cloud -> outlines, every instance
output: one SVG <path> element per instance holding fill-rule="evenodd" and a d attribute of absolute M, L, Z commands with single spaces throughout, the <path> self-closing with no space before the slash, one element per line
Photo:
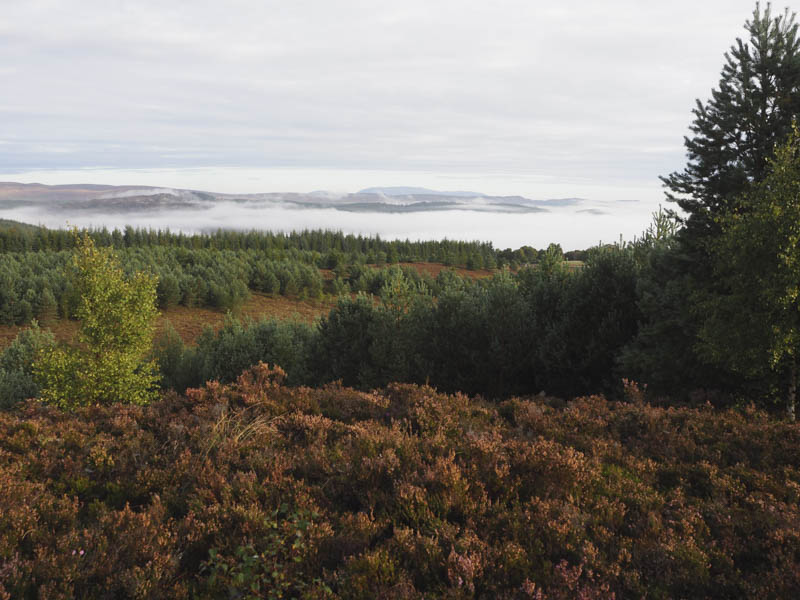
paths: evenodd
<path fill-rule="evenodd" d="M 157 210 L 111 214 L 82 210 L 59 212 L 49 207 L 26 206 L 0 210 L 0 218 L 10 219 L 57 228 L 65 227 L 67 223 L 81 227 L 96 227 L 123 228 L 127 225 L 195 232 L 228 228 L 244 230 L 259 229 L 285 231 L 325 228 L 354 234 L 379 235 L 385 239 L 410 239 L 414 240 L 451 239 L 490 241 L 498 248 L 529 246 L 544 248 L 551 243 L 560 243 L 564 249 L 582 249 L 601 242 L 616 242 L 621 235 L 628 240 L 641 233 L 649 221 L 650 213 L 646 207 L 633 207 L 607 203 L 602 209 L 576 210 L 572 207 L 554 207 L 546 212 L 513 214 L 470 211 L 456 211 L 416 213 L 362 213 L 323 209 L 252 206 L 223 202 L 205 208 Z"/>
<path fill-rule="evenodd" d="M 121 168 L 222 166 L 356 169 L 525 174 L 581 184 L 651 186 L 653 198 L 659 195 L 657 176 L 682 167 L 685 159 L 682 144 L 695 97 L 705 98 L 717 81 L 723 53 L 739 34 L 753 7 L 751 0 L 677 1 L 655 5 L 623 0 L 559 2 L 500 1 L 490 4 L 417 0 L 394 2 L 323 1 L 133 2 L 30 0 L 6 5 L 0 31 L 0 51 L 4 57 L 4 91 L 0 111 L 3 139 L 0 161 L 5 170 L 102 166 Z"/>

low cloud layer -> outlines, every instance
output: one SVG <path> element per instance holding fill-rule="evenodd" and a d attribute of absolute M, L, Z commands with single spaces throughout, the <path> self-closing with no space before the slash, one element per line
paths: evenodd
<path fill-rule="evenodd" d="M 582 249 L 600 242 L 615 242 L 621 236 L 628 240 L 641 233 L 649 221 L 651 211 L 640 203 L 594 203 L 589 208 L 572 206 L 557 208 L 541 213 L 512 214 L 454 210 L 439 212 L 389 214 L 344 212 L 332 209 L 269 207 L 250 207 L 223 202 L 204 209 L 186 209 L 143 212 L 101 213 L 85 210 L 62 213 L 45 206 L 29 206 L 0 210 L 0 218 L 11 219 L 58 228 L 68 226 L 122 228 L 127 225 L 151 228 L 169 228 L 174 231 L 199 232 L 222 228 L 285 231 L 323 228 L 370 236 L 379 235 L 385 239 L 453 239 L 491 241 L 498 248 L 517 248 L 524 245 L 542 248 L 552 243 L 560 243 L 564 249 Z"/>

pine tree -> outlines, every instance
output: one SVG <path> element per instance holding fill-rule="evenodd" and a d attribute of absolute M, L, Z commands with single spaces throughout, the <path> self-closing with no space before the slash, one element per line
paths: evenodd
<path fill-rule="evenodd" d="M 685 169 L 662 178 L 669 199 L 676 201 L 686 214 L 680 218 L 684 225 L 676 234 L 675 244 L 649 252 L 639 286 L 639 306 L 642 312 L 642 321 L 637 339 L 630 345 L 621 361 L 628 374 L 654 384 L 668 385 L 670 393 L 698 388 L 729 391 L 743 386 L 742 373 L 719 361 L 710 362 L 708 352 L 699 357 L 696 347 L 706 319 L 697 298 L 725 297 L 729 292 L 714 273 L 714 244 L 721 234 L 721 220 L 734 211 L 747 212 L 747 192 L 765 178 L 769 158 L 773 155 L 775 144 L 783 142 L 790 133 L 793 118 L 800 113 L 800 43 L 795 15 L 787 11 L 774 16 L 768 3 L 764 9 L 757 3 L 751 18 L 745 22 L 746 39 L 737 39 L 726 56 L 718 87 L 705 103 L 697 99 L 690 136 L 684 139 L 688 160 Z M 683 374 L 678 382 L 673 373 Z"/>
<path fill-rule="evenodd" d="M 773 17 L 769 2 L 763 12 L 757 3 L 751 20 L 746 21 L 745 28 L 749 36 L 748 42 L 739 38 L 726 55 L 718 89 L 713 89 L 711 99 L 704 103 L 698 99 L 693 110 L 695 117 L 690 129 L 693 135 L 684 139 L 688 160 L 686 168 L 662 178 L 668 197 L 688 213 L 686 236 L 702 238 L 716 231 L 714 215 L 730 211 L 732 203 L 753 183 L 762 180 L 766 173 L 768 159 L 773 153 L 775 145 L 785 140 L 790 131 L 793 118 L 800 114 L 800 42 L 795 14 L 788 11 Z"/>

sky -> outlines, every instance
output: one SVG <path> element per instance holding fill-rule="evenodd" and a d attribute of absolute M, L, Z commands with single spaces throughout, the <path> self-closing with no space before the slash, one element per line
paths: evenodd
<path fill-rule="evenodd" d="M 536 1 L 368 0 L 217 1 L 27 0 L 4 3 L 0 31 L 0 75 L 4 83 L 0 100 L 0 180 L 51 183 L 103 183 L 165 185 L 222 192 L 354 190 L 377 185 L 402 185 L 474 190 L 488 194 L 518 194 L 533 198 L 579 196 L 603 201 L 636 199 L 656 205 L 663 197 L 658 177 L 684 166 L 683 136 L 687 133 L 695 98 L 707 98 L 718 81 L 724 53 L 739 35 L 756 4 L 748 0 L 674 0 L 667 2 L 564 0 L 557 3 Z"/>

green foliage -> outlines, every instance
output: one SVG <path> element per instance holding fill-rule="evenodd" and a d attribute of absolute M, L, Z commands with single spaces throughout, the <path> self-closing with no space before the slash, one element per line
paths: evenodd
<path fill-rule="evenodd" d="M 655 392 L 669 395 L 676 399 L 682 398 L 699 389 L 731 391 L 739 387 L 742 382 L 731 374 L 700 359 L 694 349 L 702 317 L 694 311 L 696 287 L 688 270 L 686 255 L 673 245 L 657 245 L 637 254 L 641 267 L 636 286 L 636 307 L 641 319 L 637 333 L 618 355 L 619 370 L 624 376 L 647 384 Z"/>
<path fill-rule="evenodd" d="M 317 577 L 310 587 L 303 579 L 302 572 L 297 568 L 306 558 L 309 548 L 307 532 L 312 523 L 320 515 L 306 511 L 290 511 L 288 505 L 284 503 L 274 510 L 263 525 L 268 531 L 257 543 L 237 547 L 232 557 L 226 557 L 213 547 L 209 552 L 209 560 L 204 563 L 204 570 L 208 572 L 206 592 L 215 597 L 241 598 L 247 600 L 295 598 L 311 587 L 321 592 L 326 596 L 331 596 L 330 588 L 321 584 L 321 580 Z"/>
<path fill-rule="evenodd" d="M 314 368 L 322 380 L 340 379 L 347 385 L 368 385 L 373 382 L 367 380 L 367 373 L 373 369 L 371 347 L 374 340 L 373 330 L 377 326 L 378 314 L 370 298 L 362 293 L 354 299 L 340 298 L 336 306 L 319 324 L 319 332 L 318 341 L 315 347 Z"/>
<path fill-rule="evenodd" d="M 635 291 L 640 262 L 632 248 L 609 247 L 590 254 L 584 267 L 572 273 L 561 266 L 563 261 L 554 261 L 551 267 L 525 269 L 517 275 L 505 270 L 488 279 L 473 281 L 443 269 L 435 280 L 418 277 L 395 266 L 380 270 L 354 266 L 351 275 L 379 294 L 378 298 L 362 294 L 355 297 L 341 296 L 336 306 L 315 326 L 271 321 L 243 323 L 229 315 L 220 331 L 203 333 L 196 348 L 183 348 L 181 341 L 165 339 L 158 344 L 165 382 L 179 390 L 211 380 L 233 381 L 242 370 L 261 361 L 283 366 L 291 384 L 321 384 L 338 380 L 361 389 L 379 387 L 394 381 L 430 383 L 443 390 L 485 394 L 497 398 L 545 390 L 554 394 L 568 395 L 604 390 L 613 392 L 619 389 L 614 367 L 617 356 L 636 334 L 639 313 Z"/>
<path fill-rule="evenodd" d="M 155 397 L 158 378 L 155 363 L 145 359 L 152 346 L 154 320 L 156 316 L 156 278 L 150 274 L 138 273 L 130 278 L 125 277 L 115 257 L 109 249 L 97 248 L 85 233 L 79 240 L 74 250 L 70 276 L 79 298 L 76 315 L 80 322 L 80 331 L 76 346 L 56 346 L 40 351 L 34 366 L 36 378 L 41 387 L 41 396 L 44 401 L 66 408 L 87 404 L 121 402 L 143 404 Z"/>
<path fill-rule="evenodd" d="M 0 409 L 6 409 L 25 399 L 38 397 L 39 389 L 34 377 L 33 365 L 36 358 L 39 354 L 53 347 L 56 341 L 50 331 L 41 329 L 35 320 L 31 326 L 21 331 L 8 347 L 0 355 Z"/>
<path fill-rule="evenodd" d="M 281 365 L 287 374 L 287 382 L 293 385 L 307 384 L 315 380 L 311 375 L 311 352 L 316 340 L 314 327 L 300 321 L 285 321 L 267 318 L 257 321 L 247 320 L 243 322 L 228 314 L 221 328 L 215 332 L 208 327 L 198 339 L 196 347 L 186 347 L 178 334 L 169 326 L 156 339 L 153 355 L 160 366 L 163 387 L 182 391 L 189 387 L 196 387 L 212 380 L 227 382 L 235 381 L 241 372 L 260 362 Z"/>
<path fill-rule="evenodd" d="M 190 307 L 201 306 L 236 312 L 250 296 L 251 291 L 308 299 L 318 299 L 328 291 L 335 295 L 348 292 L 347 288 L 378 294 L 386 278 L 396 278 L 398 272 L 415 283 L 421 281 L 433 286 L 430 275 L 421 275 L 413 268 L 396 266 L 378 269 L 365 266 L 368 258 L 374 261 L 383 253 L 393 259 L 416 260 L 418 256 L 430 256 L 433 260 L 444 251 L 459 253 L 453 264 L 464 264 L 469 257 L 483 265 L 498 264 L 490 244 L 454 242 L 391 242 L 324 232 L 307 232 L 285 236 L 281 234 L 221 232 L 211 235 L 192 236 L 127 228 L 125 232 L 100 230 L 86 232 L 98 247 L 114 247 L 123 270 L 129 275 L 148 270 L 158 276 L 157 295 L 159 308 L 165 309 L 179 304 Z M 75 244 L 67 231 L 33 228 L 29 233 L 6 240 L 0 230 L 0 324 L 25 324 L 35 317 L 44 322 L 59 316 L 73 318 L 77 303 L 77 294 L 65 276 L 65 268 L 71 259 L 70 251 L 62 250 Z M 318 269 L 334 263 L 339 278 L 327 285 Z M 346 255 L 339 247 L 349 247 Z M 3 253 L 3 243 L 9 247 Z"/>
<path fill-rule="evenodd" d="M 540 255 L 538 266 L 541 270 L 548 274 L 554 271 L 565 269 L 564 256 L 560 245 L 556 244 L 550 244 L 546 250 Z"/>
<path fill-rule="evenodd" d="M 465 265 L 469 256 L 479 256 L 484 264 L 496 262 L 497 254 L 490 243 L 449 240 L 412 242 L 408 240 L 387 241 L 382 239 L 350 235 L 328 230 L 319 230 L 285 233 L 221 230 L 212 233 L 188 235 L 167 230 L 138 229 L 128 226 L 124 231 L 116 230 L 110 232 L 105 228 L 88 231 L 98 247 L 112 247 L 119 251 L 126 249 L 149 249 L 166 248 L 192 251 L 209 250 L 216 252 L 252 252 L 272 260 L 290 259 L 319 267 L 335 268 L 343 266 L 344 262 L 386 263 L 427 261 L 457 265 Z M 72 248 L 75 242 L 69 232 L 13 223 L 11 227 L 0 227 L 0 253 L 23 253 L 31 251 L 59 251 Z"/>
<path fill-rule="evenodd" d="M 782 143 L 791 131 L 792 120 L 800 114 L 800 40 L 794 13 L 787 12 L 773 16 L 769 2 L 763 12 L 757 2 L 752 18 L 745 23 L 748 38 L 744 41 L 739 38 L 726 55 L 718 88 L 712 91 L 712 98 L 705 103 L 698 100 L 691 129 L 693 135 L 684 139 L 689 160 L 685 170 L 662 178 L 670 196 L 689 214 L 687 234 L 694 237 L 717 231 L 712 217 L 731 211 L 732 202 L 754 182 L 760 181 L 768 173 L 768 162 L 776 143 Z"/>
<path fill-rule="evenodd" d="M 639 275 L 639 268 L 632 251 L 612 247 L 597 249 L 587 257 L 586 265 L 571 279 L 559 308 L 559 316 L 549 334 L 562 339 L 545 358 L 550 377 L 557 385 L 542 389 L 556 390 L 565 395 L 588 393 L 592 390 L 612 391 L 619 380 L 615 368 L 615 360 L 624 346 L 637 334 L 640 317 L 636 300 L 636 287 Z"/>
<path fill-rule="evenodd" d="M 159 278 L 157 286 L 157 296 L 159 308 L 164 309 L 179 304 L 182 297 L 180 286 L 178 278 L 172 275 L 168 275 Z"/>
<path fill-rule="evenodd" d="M 168 320 L 166 326 L 157 336 L 154 341 L 151 357 L 160 369 L 160 382 L 163 388 L 168 389 L 183 390 L 192 385 L 199 385 L 193 376 L 195 370 L 189 364 L 194 355 L 193 351 L 188 351 L 182 339 Z"/>
<path fill-rule="evenodd" d="M 751 377 L 746 382 L 741 371 L 732 371 L 725 362 L 713 358 L 700 340 L 708 336 L 703 298 L 725 296 L 730 292 L 719 284 L 714 266 L 715 240 L 720 236 L 722 224 L 739 206 L 742 196 L 768 175 L 768 162 L 776 144 L 783 143 L 790 132 L 792 120 L 800 114 L 800 39 L 794 13 L 788 11 L 774 15 L 768 3 L 764 9 L 757 3 L 751 19 L 745 23 L 747 37 L 737 40 L 726 55 L 718 86 L 706 102 L 697 101 L 690 135 L 684 139 L 689 161 L 684 170 L 662 178 L 669 199 L 677 202 L 687 216 L 681 218 L 685 225 L 677 234 L 674 243 L 645 253 L 644 267 L 639 287 L 643 320 L 639 336 L 620 359 L 628 374 L 647 379 L 664 391 L 675 394 L 693 388 L 701 387 L 743 392 L 750 386 L 749 394 L 764 394 L 771 384 Z"/>
<path fill-rule="evenodd" d="M 705 317 L 700 333 L 700 352 L 710 360 L 747 376 L 763 376 L 765 372 L 776 371 L 791 375 L 790 387 L 796 387 L 797 352 L 800 347 L 800 133 L 795 129 L 789 141 L 777 148 L 766 177 L 741 198 L 738 209 L 719 219 L 722 233 L 713 245 L 715 273 L 718 287 L 723 293 L 704 293 L 698 308 Z M 787 408 L 791 416 L 794 412 L 794 397 Z"/>

